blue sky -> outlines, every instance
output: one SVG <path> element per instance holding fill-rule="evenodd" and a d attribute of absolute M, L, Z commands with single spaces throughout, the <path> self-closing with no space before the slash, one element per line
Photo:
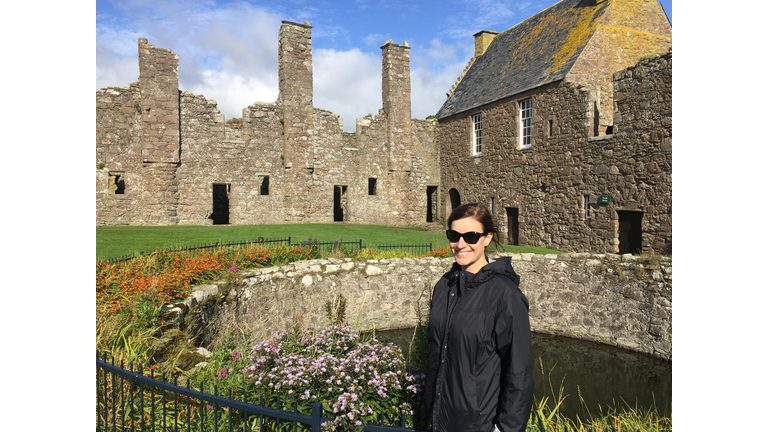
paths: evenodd
<path fill-rule="evenodd" d="M 356 119 L 378 111 L 381 106 L 381 46 L 390 38 L 400 45 L 406 40 L 411 47 L 412 116 L 417 119 L 435 114 L 445 100 L 445 96 L 474 53 L 473 34 L 481 30 L 503 31 L 534 14 L 554 4 L 555 0 L 504 1 L 500 0 L 448 1 L 365 0 L 343 1 L 314 1 L 290 0 L 278 2 L 249 1 L 97 0 L 96 5 L 96 88 L 126 85 L 138 79 L 137 39 L 144 36 L 156 47 L 170 48 L 179 55 L 180 88 L 216 101 L 227 119 L 242 116 L 242 109 L 256 101 L 273 102 L 277 97 L 277 33 L 282 20 L 301 22 L 306 20 L 313 26 L 312 37 L 314 72 L 314 106 L 337 113 L 344 119 L 344 130 L 354 131 Z M 671 0 L 660 1 L 672 20 Z"/>

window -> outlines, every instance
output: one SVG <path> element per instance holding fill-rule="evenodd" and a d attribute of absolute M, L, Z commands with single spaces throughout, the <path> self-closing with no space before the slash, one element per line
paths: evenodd
<path fill-rule="evenodd" d="M 473 135 L 472 155 L 482 155 L 482 123 L 481 114 L 477 114 L 472 116 L 473 131 Z"/>
<path fill-rule="evenodd" d="M 125 184 L 122 173 L 114 173 L 110 172 L 109 175 L 109 194 L 125 194 Z"/>
<path fill-rule="evenodd" d="M 377 179 L 375 178 L 369 178 L 368 181 L 368 195 L 376 195 L 376 189 Z"/>
<path fill-rule="evenodd" d="M 553 136 L 553 120 L 550 119 L 549 122 L 548 132 L 548 136 L 551 137 Z"/>
<path fill-rule="evenodd" d="M 589 197 L 590 196 L 586 195 L 584 197 L 584 211 L 585 219 L 590 219 L 590 212 L 589 203 L 590 205 Z"/>
<path fill-rule="evenodd" d="M 259 195 L 269 195 L 269 176 L 260 176 L 258 177 L 259 187 Z"/>
<path fill-rule="evenodd" d="M 529 148 L 531 144 L 532 127 L 531 123 L 532 119 L 531 100 L 529 99 L 520 102 L 520 148 Z"/>

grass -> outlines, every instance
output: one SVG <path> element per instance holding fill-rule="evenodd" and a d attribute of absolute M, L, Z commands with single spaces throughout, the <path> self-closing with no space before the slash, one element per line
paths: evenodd
<path fill-rule="evenodd" d="M 443 232 L 431 232 L 419 227 L 403 228 L 379 225 L 347 224 L 326 224 L 298 224 L 219 226 L 103 226 L 96 228 L 96 251 L 98 259 L 107 259 L 144 252 L 150 252 L 163 247 L 170 249 L 215 243 L 239 242 L 253 240 L 259 237 L 270 238 L 286 238 L 290 236 L 293 244 L 311 237 L 321 242 L 338 240 L 357 241 L 362 239 L 364 247 L 377 245 L 392 244 L 410 245 L 419 244 L 432 244 L 433 249 L 448 247 L 448 242 Z M 538 247 L 504 245 L 505 250 L 511 252 L 545 254 L 562 252 L 550 249 Z"/>

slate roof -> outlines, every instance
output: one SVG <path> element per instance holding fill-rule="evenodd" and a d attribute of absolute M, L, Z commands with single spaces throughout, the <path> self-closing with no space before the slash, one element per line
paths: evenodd
<path fill-rule="evenodd" d="M 439 119 L 463 112 L 564 78 L 593 34 L 598 20 L 602 17 L 610 2 L 606 0 L 563 0 L 496 36 L 483 55 L 476 59 L 452 94 L 437 113 Z"/>

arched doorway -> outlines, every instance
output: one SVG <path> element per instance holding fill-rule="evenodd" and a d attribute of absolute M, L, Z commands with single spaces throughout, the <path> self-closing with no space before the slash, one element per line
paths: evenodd
<path fill-rule="evenodd" d="M 454 188 L 453 188 L 449 190 L 450 205 L 451 205 L 450 209 L 451 211 L 457 207 L 461 205 L 461 201 L 459 192 Z"/>

